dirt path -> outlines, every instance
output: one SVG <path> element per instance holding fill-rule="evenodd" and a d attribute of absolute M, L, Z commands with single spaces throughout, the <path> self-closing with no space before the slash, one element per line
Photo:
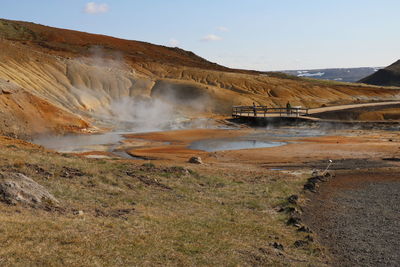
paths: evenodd
<path fill-rule="evenodd" d="M 381 106 L 392 105 L 399 105 L 400 103 L 400 101 L 389 101 L 385 102 L 367 103 L 359 104 L 341 105 L 337 106 L 325 107 L 319 108 L 309 109 L 309 114 L 313 114 L 331 111 L 335 111 L 342 110 L 358 108 L 371 107 Z"/>
<path fill-rule="evenodd" d="M 333 265 L 338 266 L 398 266 L 400 262 L 399 244 L 400 236 L 400 168 L 393 168 L 389 170 L 376 170 L 354 171 L 339 174 L 336 178 L 322 185 L 318 193 L 312 196 L 311 204 L 305 209 L 304 221 L 318 234 L 320 240 L 329 250 L 333 259 Z"/>

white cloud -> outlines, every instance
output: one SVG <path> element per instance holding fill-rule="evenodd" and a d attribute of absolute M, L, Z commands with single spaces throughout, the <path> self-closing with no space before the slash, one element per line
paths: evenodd
<path fill-rule="evenodd" d="M 179 46 L 180 42 L 176 39 L 175 38 L 171 38 L 168 43 L 169 45 L 170 46 L 175 47 Z"/>
<path fill-rule="evenodd" d="M 90 2 L 86 4 L 85 9 L 84 8 L 85 13 L 90 14 L 98 14 L 105 13 L 109 11 L 109 7 L 107 4 L 103 3 L 100 3 Z"/>
<path fill-rule="evenodd" d="M 226 27 L 224 26 L 221 26 L 217 27 L 217 30 L 221 32 L 227 32 L 230 30 Z"/>
<path fill-rule="evenodd" d="M 214 34 L 209 34 L 205 36 L 200 40 L 203 41 L 219 41 L 223 39 L 221 37 Z"/>

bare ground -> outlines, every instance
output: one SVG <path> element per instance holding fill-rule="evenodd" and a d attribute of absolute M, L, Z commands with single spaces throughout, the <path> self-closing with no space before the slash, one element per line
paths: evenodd
<path fill-rule="evenodd" d="M 321 242 L 329 249 L 333 266 L 398 266 L 400 262 L 400 255 L 398 251 L 400 236 L 400 208 L 399 204 L 400 198 L 400 181 L 399 168 L 387 168 L 385 169 L 369 169 L 361 171 L 353 170 L 339 173 L 337 177 L 321 186 L 319 192 L 311 197 L 311 202 L 306 208 L 304 219 L 309 226 L 316 232 Z"/>

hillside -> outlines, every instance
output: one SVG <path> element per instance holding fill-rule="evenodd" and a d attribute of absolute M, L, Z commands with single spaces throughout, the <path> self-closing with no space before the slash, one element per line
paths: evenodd
<path fill-rule="evenodd" d="M 3 134 L 11 136 L 17 136 L 24 137 L 41 133 L 57 133 L 59 134 L 71 132 L 79 132 L 89 127 L 88 123 L 76 116 L 55 106 L 48 102 L 43 100 L 23 89 L 7 81 L 2 81 L 0 78 L 0 88 L 2 88 L 0 92 L 0 130 Z"/>
<path fill-rule="evenodd" d="M 157 127 L 161 123 L 175 118 L 223 115 L 229 115 L 232 105 L 241 105 L 255 103 L 271 106 L 284 106 L 288 100 L 293 104 L 307 107 L 395 99 L 399 94 L 399 90 L 362 85 L 304 79 L 280 73 L 264 73 L 253 71 L 230 69 L 210 62 L 188 51 L 135 41 L 124 40 L 111 37 L 49 27 L 32 23 L 4 20 L 0 20 L 0 79 L 8 80 L 23 90 L 80 120 L 84 120 L 86 125 L 112 127 L 118 121 L 134 123 L 152 121 L 151 127 Z M 24 132 L 23 128 L 17 127 L 13 133 Z"/>
<path fill-rule="evenodd" d="M 376 85 L 385 86 L 400 86 L 400 60 L 398 60 L 398 61 L 387 67 L 378 71 L 375 73 L 365 78 L 360 80 L 361 83 Z"/>

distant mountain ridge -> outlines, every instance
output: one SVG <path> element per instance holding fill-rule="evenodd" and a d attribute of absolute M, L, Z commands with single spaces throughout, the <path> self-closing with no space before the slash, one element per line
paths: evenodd
<path fill-rule="evenodd" d="M 397 61 L 391 65 L 383 69 L 381 69 L 375 73 L 367 77 L 360 80 L 361 83 L 372 84 L 372 85 L 391 86 L 400 86 L 400 60 Z"/>
<path fill-rule="evenodd" d="M 318 69 L 314 69 L 310 70 L 306 69 L 302 70 L 287 70 L 282 72 L 287 74 L 292 75 L 299 77 L 306 77 L 325 80 L 341 81 L 346 82 L 356 82 L 363 78 L 368 76 L 378 71 L 382 67 L 361 67 L 359 68 L 340 68 Z"/>

